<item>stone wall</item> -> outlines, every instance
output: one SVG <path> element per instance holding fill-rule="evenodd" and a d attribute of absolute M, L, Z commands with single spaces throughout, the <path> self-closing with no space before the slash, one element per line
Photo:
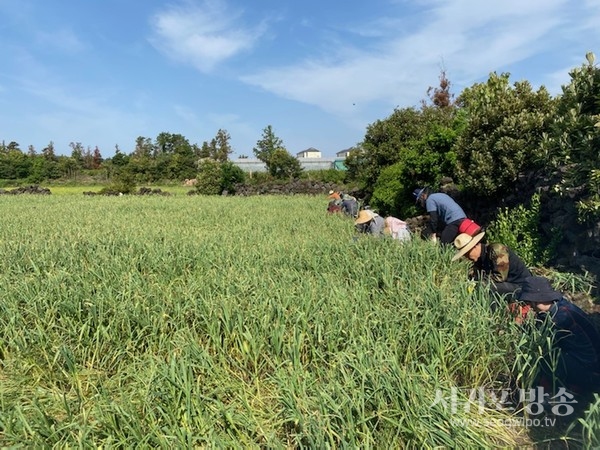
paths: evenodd
<path fill-rule="evenodd" d="M 556 242 L 556 257 L 549 263 L 554 266 L 580 272 L 588 271 L 600 281 L 600 223 L 588 224 L 580 224 L 577 220 L 576 202 L 582 197 L 583 189 L 572 189 L 568 195 L 561 196 L 551 188 L 558 183 L 559 178 L 558 173 L 545 177 L 538 173 L 531 173 L 520 177 L 516 184 L 513 193 L 494 203 L 480 199 L 469 197 L 458 192 L 451 180 L 446 179 L 439 190 L 449 193 L 464 208 L 467 215 L 481 225 L 487 226 L 495 219 L 499 209 L 505 207 L 512 208 L 522 204 L 526 204 L 536 192 L 540 194 L 540 232 L 545 242 L 552 243 Z"/>
<path fill-rule="evenodd" d="M 235 186 L 236 195 L 248 196 L 249 195 L 266 195 L 264 194 L 279 195 L 306 194 L 313 195 L 326 195 L 331 190 L 340 191 L 344 191 L 345 186 L 324 182 L 308 180 L 295 180 L 286 183 L 276 182 L 267 182 L 255 185 L 249 184 L 239 184 Z"/>

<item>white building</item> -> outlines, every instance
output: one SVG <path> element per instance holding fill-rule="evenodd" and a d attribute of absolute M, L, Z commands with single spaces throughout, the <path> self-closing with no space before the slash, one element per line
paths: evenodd
<path fill-rule="evenodd" d="M 312 147 L 305 150 L 298 153 L 297 153 L 296 157 L 300 159 L 301 158 L 321 158 L 321 151 L 320 151 Z"/>
<path fill-rule="evenodd" d="M 349 149 L 342 150 L 337 152 L 336 155 L 337 158 L 345 158 L 349 155 L 352 148 L 347 148 Z"/>

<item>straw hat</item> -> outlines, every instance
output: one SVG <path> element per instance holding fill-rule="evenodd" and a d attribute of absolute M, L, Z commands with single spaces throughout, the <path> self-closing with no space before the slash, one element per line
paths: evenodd
<path fill-rule="evenodd" d="M 358 216 L 355 221 L 355 224 L 358 225 L 366 223 L 370 221 L 374 218 L 374 215 L 372 211 L 366 210 L 361 210 L 358 215 Z"/>
<path fill-rule="evenodd" d="M 464 233 L 459 234 L 455 239 L 454 242 L 455 247 L 459 250 L 452 259 L 453 262 L 457 260 L 466 254 L 481 241 L 485 234 L 485 232 L 481 232 L 474 236 Z"/>
<path fill-rule="evenodd" d="M 553 289 L 548 279 L 538 276 L 534 276 L 530 277 L 527 277 L 522 284 L 521 290 L 517 296 L 518 300 L 525 302 L 550 302 L 560 300 L 563 296 L 561 293 Z"/>

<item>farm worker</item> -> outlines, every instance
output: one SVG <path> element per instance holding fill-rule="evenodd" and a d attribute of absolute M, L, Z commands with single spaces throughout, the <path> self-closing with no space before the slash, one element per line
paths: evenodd
<path fill-rule="evenodd" d="M 341 206 L 332 201 L 330 201 L 327 208 L 327 212 L 329 213 L 333 213 L 342 212 Z"/>
<path fill-rule="evenodd" d="M 342 204 L 342 201 L 340 193 L 332 190 L 330 190 L 328 195 L 328 199 L 335 204 L 340 205 Z"/>
<path fill-rule="evenodd" d="M 347 215 L 356 218 L 358 214 L 358 202 L 356 198 L 348 194 L 342 193 L 341 196 L 341 207 L 343 212 Z"/>
<path fill-rule="evenodd" d="M 328 196 L 329 201 L 328 205 L 327 210 L 328 213 L 332 213 L 341 212 L 342 210 L 342 202 L 341 197 L 339 193 L 332 190 L 330 190 Z"/>
<path fill-rule="evenodd" d="M 485 235 L 485 230 L 473 236 L 463 233 L 458 235 L 454 241 L 454 245 L 458 251 L 453 257 L 452 262 L 464 257 L 473 262 L 468 278 L 481 282 L 488 283 L 491 292 L 509 296 L 508 301 L 520 289 L 526 278 L 532 276 L 531 272 L 519 256 L 511 249 L 505 245 L 498 243 L 485 243 L 483 239 Z M 498 306 L 495 300 L 492 304 L 492 310 Z"/>
<path fill-rule="evenodd" d="M 360 232 L 373 235 L 378 237 L 383 235 L 384 223 L 384 218 L 375 212 L 371 210 L 361 210 L 358 215 L 355 221 L 356 229 Z"/>
<path fill-rule="evenodd" d="M 570 302 L 559 292 L 553 289 L 549 280 L 543 277 L 536 276 L 525 279 L 517 299 L 528 304 L 534 309 L 537 325 L 541 325 L 545 319 L 550 319 L 553 336 L 552 344 L 560 351 L 555 367 L 551 367 L 548 361 L 544 361 L 540 382 L 550 387 L 553 379 L 558 377 L 559 385 L 567 389 L 572 393 L 585 395 L 595 392 L 600 392 L 600 333 L 592 321 L 589 315 L 574 304 Z"/>
<path fill-rule="evenodd" d="M 394 239 L 403 241 L 410 240 L 411 236 L 409 228 L 407 223 L 397 218 L 389 216 L 384 219 L 384 228 L 383 233 L 390 236 Z"/>
<path fill-rule="evenodd" d="M 428 234 L 433 241 L 439 238 L 442 244 L 451 244 L 459 233 L 458 230 L 460 224 L 467 217 L 462 208 L 448 195 L 444 193 L 432 193 L 429 187 L 415 189 L 413 194 L 416 199 L 416 203 L 425 208 L 430 217 L 428 224 Z"/>

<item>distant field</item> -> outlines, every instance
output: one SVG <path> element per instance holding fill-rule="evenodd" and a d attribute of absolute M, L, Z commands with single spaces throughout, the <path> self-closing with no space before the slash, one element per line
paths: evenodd
<path fill-rule="evenodd" d="M 356 239 L 351 219 L 326 214 L 325 197 L 205 197 L 184 195 L 189 188 L 164 188 L 175 193 L 173 197 L 86 197 L 75 188 L 52 188 L 52 196 L 1 196 L 0 270 L 0 446 L 50 447 L 258 447 L 465 448 L 515 445 L 530 442 L 525 428 L 502 425 L 509 413 L 492 408 L 468 408 L 468 389 L 498 387 L 499 380 L 509 378 L 522 334 L 507 318 L 490 315 L 484 294 L 471 291 L 465 278 L 466 264 L 450 264 L 451 253 L 420 239 L 406 244 L 364 237 Z M 453 394 L 461 406 L 456 412 L 439 400 Z"/>
<path fill-rule="evenodd" d="M 107 185 L 95 185 L 75 186 L 53 185 L 43 185 L 41 186 L 50 189 L 51 193 L 55 195 L 79 195 L 86 191 L 98 192 Z M 136 192 L 141 187 L 147 187 L 153 189 L 157 189 L 157 188 L 176 196 L 185 195 L 194 188 L 176 185 L 144 185 L 136 187 Z"/>

